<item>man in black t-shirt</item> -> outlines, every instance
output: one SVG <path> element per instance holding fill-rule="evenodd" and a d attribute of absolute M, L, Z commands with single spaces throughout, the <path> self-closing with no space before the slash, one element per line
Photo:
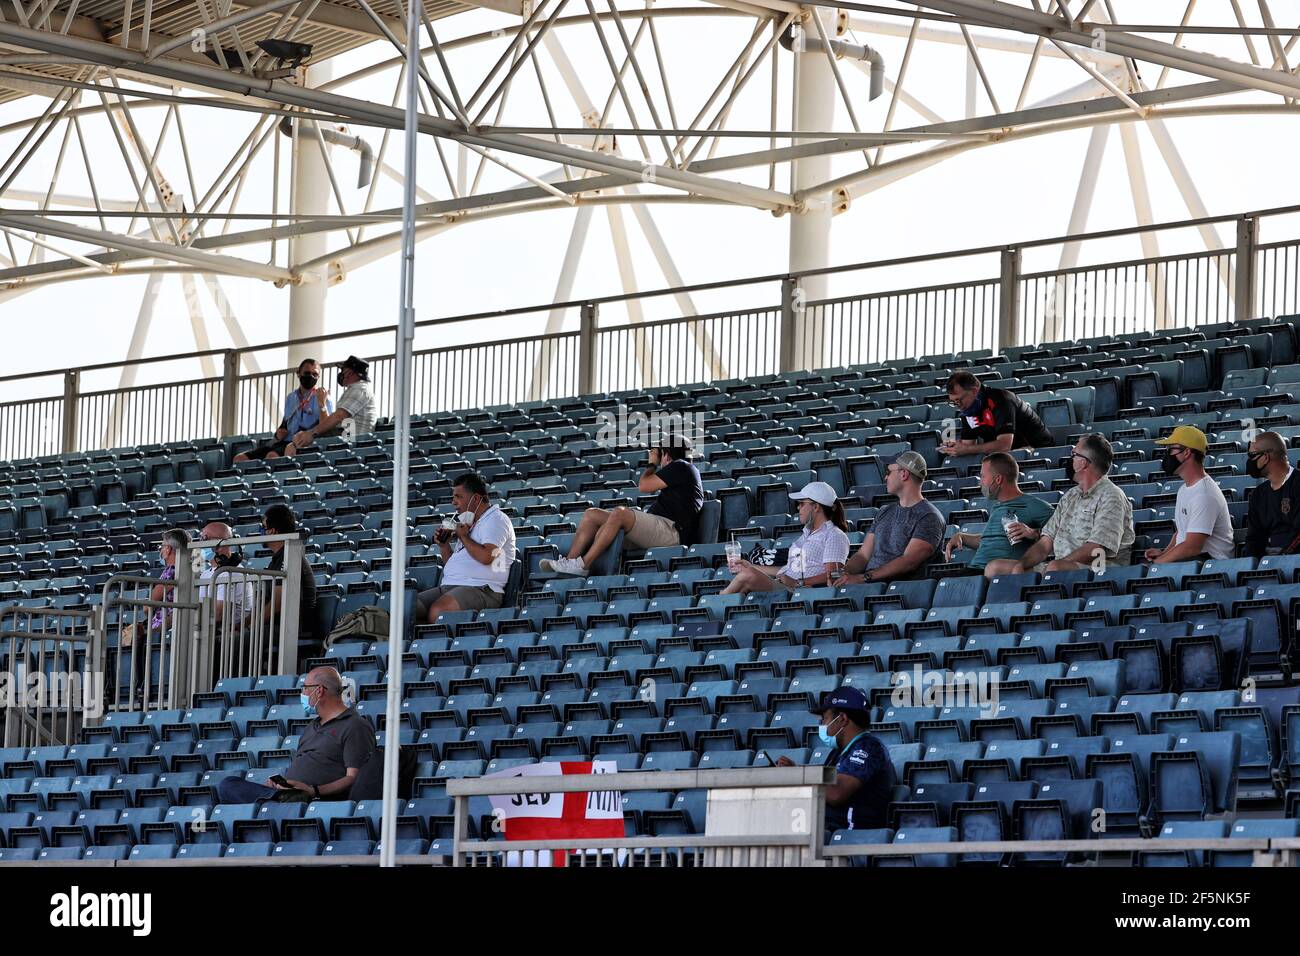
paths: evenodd
<path fill-rule="evenodd" d="M 299 617 L 298 640 L 310 640 L 324 635 L 315 635 L 317 610 L 317 593 L 314 575 L 304 552 L 301 558 L 299 593 Z M 262 522 L 262 532 L 268 535 L 293 534 L 299 532 L 294 512 L 282 503 L 268 507 Z M 272 599 L 265 604 L 264 617 L 268 622 L 278 619 L 283 587 L 275 585 Z M 273 553 L 268 566 L 269 570 L 284 570 L 285 551 L 283 542 L 270 542 L 266 545 Z"/>
<path fill-rule="evenodd" d="M 1001 389 L 982 386 L 974 374 L 961 370 L 953 374 L 947 382 L 948 402 L 959 411 L 960 438 L 943 443 L 939 449 L 941 454 L 952 456 L 986 455 L 1024 447 L 1048 447 L 1054 444 L 1054 437 L 1034 411 L 1014 393 Z"/>
<path fill-rule="evenodd" d="M 658 492 L 658 498 L 645 510 L 621 506 L 610 510 L 591 508 L 585 511 L 566 557 L 542 560 L 539 565 L 543 571 L 586 576 L 598 557 L 610 547 L 619 531 L 623 530 L 625 545 L 647 549 L 696 543 L 698 519 L 703 503 L 703 489 L 699 470 L 688 460 L 688 446 L 680 442 L 650 449 L 648 466 L 638 482 L 638 490 L 644 494 Z"/>
<path fill-rule="evenodd" d="M 1249 446 L 1247 457 L 1247 470 L 1250 476 L 1265 479 L 1250 491 L 1248 501 L 1247 532 L 1243 554 L 1256 558 L 1269 554 L 1294 553 L 1300 550 L 1300 481 L 1300 473 L 1290 465 L 1285 440 L 1274 431 L 1259 432 Z"/>

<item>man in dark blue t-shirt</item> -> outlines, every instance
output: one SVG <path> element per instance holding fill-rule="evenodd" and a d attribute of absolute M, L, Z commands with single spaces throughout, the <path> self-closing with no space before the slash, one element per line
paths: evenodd
<path fill-rule="evenodd" d="M 821 700 L 812 710 L 820 716 L 819 737 L 833 748 L 825 763 L 836 767 L 836 779 L 826 790 L 825 828 L 827 842 L 836 830 L 884 828 L 895 778 L 887 747 L 865 729 L 871 722 L 869 702 L 862 692 L 854 688 L 840 688 L 823 694 Z M 782 766 L 794 766 L 793 761 L 783 756 L 776 762 Z"/>

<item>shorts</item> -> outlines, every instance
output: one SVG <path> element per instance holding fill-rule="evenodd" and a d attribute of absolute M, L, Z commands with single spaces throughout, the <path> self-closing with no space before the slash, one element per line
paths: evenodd
<path fill-rule="evenodd" d="M 259 445 L 243 453 L 251 460 L 264 460 L 269 453 L 273 452 L 278 455 L 283 455 L 286 448 L 291 442 L 288 440 L 283 441 L 273 440 Z"/>
<path fill-rule="evenodd" d="M 652 515 L 640 510 L 632 509 L 634 520 L 633 528 L 625 534 L 625 544 L 644 549 L 675 546 L 681 544 L 680 535 L 674 523 L 663 516 Z"/>
<path fill-rule="evenodd" d="M 479 610 L 501 608 L 505 594 L 493 590 L 490 586 L 447 586 L 433 588 L 417 593 L 417 610 L 422 618 L 429 607 L 444 595 L 450 595 L 457 603 L 462 610 Z"/>

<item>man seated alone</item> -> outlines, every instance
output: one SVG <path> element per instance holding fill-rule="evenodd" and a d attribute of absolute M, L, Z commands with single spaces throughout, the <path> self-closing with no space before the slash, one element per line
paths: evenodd
<path fill-rule="evenodd" d="M 1157 440 L 1155 444 L 1166 446 L 1167 450 L 1162 463 L 1165 475 L 1182 477 L 1183 483 L 1177 493 L 1175 516 L 1176 532 L 1164 548 L 1150 548 L 1145 553 L 1145 558 L 1153 563 L 1169 563 L 1199 559 L 1203 554 L 1215 559 L 1233 558 L 1234 548 L 1233 524 L 1226 500 L 1220 486 L 1205 473 L 1204 460 L 1208 444 L 1205 434 L 1197 427 L 1184 425 L 1175 428 L 1169 437 Z"/>
<path fill-rule="evenodd" d="M 590 508 L 584 512 L 566 557 L 540 560 L 540 570 L 563 574 L 587 576 L 595 562 L 611 545 L 620 530 L 624 532 L 624 545 L 647 549 L 697 543 L 698 518 L 703 505 L 703 489 L 699 470 L 688 459 L 688 446 L 682 439 L 678 439 L 649 451 L 648 464 L 638 483 L 638 490 L 643 494 L 658 493 L 656 500 L 645 510 L 623 506 L 609 510 Z"/>
<path fill-rule="evenodd" d="M 942 543 L 946 523 L 938 509 L 923 498 L 922 487 L 927 475 L 926 460 L 918 453 L 910 451 L 899 454 L 887 467 L 885 484 L 888 492 L 898 497 L 898 503 L 884 506 L 878 513 L 863 543 L 845 564 L 845 574 L 840 583 L 844 584 L 902 579 L 912 576 L 929 559 Z"/>
<path fill-rule="evenodd" d="M 835 781 L 826 788 L 825 831 L 826 841 L 837 830 L 848 829 L 859 830 L 886 827 L 887 811 L 895 781 L 895 775 L 888 749 L 881 740 L 866 729 L 871 722 L 871 707 L 862 691 L 855 688 L 842 687 L 825 693 L 812 710 L 820 716 L 818 734 L 822 745 L 831 748 L 825 763 L 836 768 Z M 777 766 L 795 766 L 790 757 L 783 756 L 777 759 Z"/>
<path fill-rule="evenodd" d="M 338 401 L 336 410 L 320 418 L 317 423 L 295 433 L 283 453 L 290 457 L 311 446 L 319 436 L 341 434 L 352 440 L 373 432 L 377 411 L 368 373 L 369 363 L 355 356 L 349 356 L 339 367 L 337 381 L 345 389 Z"/>
<path fill-rule="evenodd" d="M 265 785 L 254 783 L 238 775 L 226 776 L 217 786 L 220 804 L 238 804 L 269 800 L 280 802 L 309 802 L 316 799 L 345 800 L 359 769 L 370 759 L 376 748 L 375 731 L 369 721 L 342 701 L 343 682 L 338 672 L 334 667 L 318 667 L 309 672 L 302 687 L 301 699 L 313 721 L 303 730 L 293 760 L 282 774 L 288 786 L 269 782 Z"/>
<path fill-rule="evenodd" d="M 1133 509 L 1128 497 L 1106 476 L 1113 461 L 1112 445 L 1102 434 L 1094 433 L 1081 437 L 1073 449 L 1069 467 L 1075 486 L 1065 493 L 1041 532 L 1026 527 L 1021 533 L 1035 542 L 1019 559 L 991 560 L 984 569 L 986 577 L 1034 571 L 1074 570 L 1090 566 L 1096 561 L 1128 565 L 1134 538 Z"/>
<path fill-rule="evenodd" d="M 1267 431 L 1259 433 L 1249 447 L 1247 454 L 1247 472 L 1251 477 L 1264 479 L 1250 491 L 1244 555 L 1257 558 L 1270 554 L 1291 554 L 1300 549 L 1300 472 L 1290 464 L 1285 440 L 1276 432 Z"/>
<path fill-rule="evenodd" d="M 420 623 L 434 623 L 440 614 L 462 610 L 481 610 L 501 607 L 516 551 L 516 540 L 513 524 L 500 508 L 489 500 L 486 481 L 477 473 L 467 473 L 457 478 L 453 487 L 452 504 L 457 516 L 455 531 L 439 528 L 434 537 L 441 551 L 444 569 L 438 586 L 417 594 L 416 621 Z"/>
<path fill-rule="evenodd" d="M 1035 411 L 1014 393 L 994 387 L 983 387 L 972 372 L 960 371 L 952 375 L 947 384 L 948 402 L 960 412 L 960 436 L 940 446 L 939 453 L 954 457 L 1004 452 L 1023 447 L 1050 447 L 1054 442 L 1053 437 Z"/>
<path fill-rule="evenodd" d="M 945 558 L 951 562 L 954 550 L 975 547 L 976 552 L 967 566 L 972 571 L 982 571 L 991 560 L 1020 559 L 1031 544 L 1022 534 L 1041 528 L 1051 516 L 1052 508 L 1041 499 L 1024 493 L 1018 486 L 1019 465 L 1009 453 L 997 452 L 985 457 L 981 465 L 980 492 L 991 504 L 988 519 L 982 534 L 976 535 L 959 531 L 950 538 L 945 548 Z M 1014 544 L 1009 535 L 1017 537 Z"/>

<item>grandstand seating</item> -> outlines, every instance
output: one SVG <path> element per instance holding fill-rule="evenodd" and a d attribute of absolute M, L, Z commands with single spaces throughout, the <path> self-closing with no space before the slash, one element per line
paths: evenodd
<path fill-rule="evenodd" d="M 625 770 L 766 766 L 783 754 L 800 764 L 825 760 L 809 707 L 821 692 L 848 683 L 872 698 L 874 729 L 889 745 L 899 776 L 887 830 L 835 834 L 835 844 L 1203 833 L 1294 835 L 1300 791 L 1292 791 L 1274 829 L 1235 815 L 1251 801 L 1278 818 L 1279 790 L 1300 760 L 1300 689 L 1289 680 L 1300 593 L 1300 556 L 999 577 L 958 577 L 939 552 L 919 580 L 724 597 L 726 536 L 782 549 L 800 533 L 786 495 L 815 476 L 841 491 L 856 546 L 886 501 L 880 456 L 913 446 L 932 466 L 926 493 L 956 530 L 980 531 L 988 513 L 978 491 L 978 460 L 941 461 L 936 450 L 947 374 L 960 366 L 1021 394 L 1042 413 L 1058 444 L 1016 453 L 1025 490 L 1053 504 L 1070 485 L 1061 468 L 1076 435 L 1097 429 L 1115 443 L 1114 478 L 1134 501 L 1135 553 L 1169 539 L 1177 487 L 1152 466 L 1155 439 L 1190 421 L 1210 435 L 1210 466 L 1240 530 L 1253 480 L 1245 477 L 1246 428 L 1272 428 L 1293 442 L 1300 437 L 1300 366 L 1271 367 L 1254 340 L 1289 334 L 1292 356 L 1300 315 L 1271 320 L 970 353 L 427 415 L 412 423 L 408 584 L 433 587 L 441 570 L 432 536 L 459 472 L 479 470 L 515 525 L 520 559 L 505 609 L 451 614 L 413 628 L 400 661 L 405 681 L 399 738 L 420 751 L 415 791 L 399 817 L 400 852 L 447 854 L 451 808 L 444 782 L 536 760 L 604 758 Z M 355 607 L 387 604 L 391 593 L 391 424 L 351 446 L 327 439 L 295 458 L 229 465 L 251 436 L 0 463 L 0 597 L 26 607 L 93 608 L 112 573 L 148 571 L 160 532 L 221 519 L 250 534 L 270 503 L 290 504 L 312 534 L 307 548 L 320 593 L 320 634 Z M 215 805 L 215 782 L 230 772 L 260 781 L 286 766 L 305 720 L 294 677 L 226 680 L 182 711 L 111 714 L 71 746 L 0 750 L 0 860 L 336 855 L 376 851 L 379 806 L 339 801 L 257 807 Z M 700 543 L 615 556 L 590 579 L 544 577 L 538 561 L 559 551 L 585 507 L 645 503 L 634 484 L 644 452 L 599 446 L 600 412 L 618 406 L 706 414 L 700 464 L 707 500 Z M 915 666 L 999 680 L 999 707 L 894 707 L 892 677 Z M 356 680 L 358 705 L 383 734 L 387 645 L 357 642 L 304 652 L 301 669 L 326 661 Z M 629 834 L 703 833 L 703 794 L 626 793 Z M 1241 854 L 1152 854 L 1139 864 L 1239 864 Z M 983 863 L 955 847 L 952 853 L 893 858 L 889 865 Z M 1023 855 L 1016 863 L 1064 863 L 1061 857 Z M 1092 825 L 1096 807 L 1106 811 L 1104 832 Z M 471 830 L 488 810 L 473 802 Z"/>

